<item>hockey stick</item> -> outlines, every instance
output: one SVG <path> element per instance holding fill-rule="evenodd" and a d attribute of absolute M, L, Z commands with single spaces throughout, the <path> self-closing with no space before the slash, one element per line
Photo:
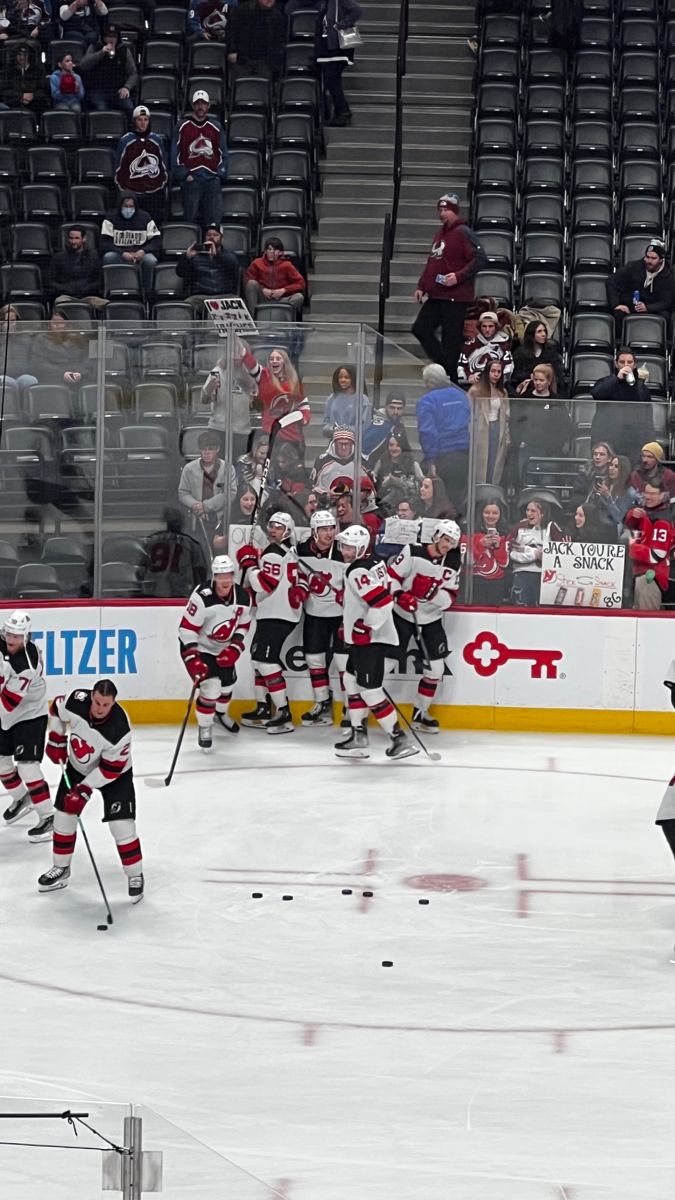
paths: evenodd
<path fill-rule="evenodd" d="M 387 690 L 383 688 L 384 695 L 392 705 L 396 712 L 424 753 L 430 760 L 436 762 L 442 759 L 441 753 L 429 751 L 426 745 L 416 732 L 413 727 Z"/>
<path fill-rule="evenodd" d="M 413 610 L 414 634 L 416 643 L 421 656 L 423 669 L 430 670 L 430 657 L 428 653 L 416 612 Z"/>
<path fill-rule="evenodd" d="M 185 714 L 177 741 L 173 757 L 168 774 L 164 779 L 150 778 L 145 779 L 146 786 L 154 788 L 168 787 L 171 783 L 177 761 L 197 689 L 199 685 L 195 682 L 193 685 L 189 698 Z"/>
<path fill-rule="evenodd" d="M 82 835 L 101 894 L 107 913 L 106 919 L 108 926 L 113 925 L 113 917 L 107 897 L 97 865 L 92 851 L 80 813 L 77 816 L 77 823 Z M 63 778 L 69 790 L 72 788 L 66 770 L 63 773 Z"/>
<path fill-rule="evenodd" d="M 270 468 L 275 441 L 279 431 L 304 419 L 301 411 L 297 409 L 274 421 L 270 432 L 268 452 L 264 462 L 261 475 L 259 491 L 251 517 L 251 530 L 249 542 L 252 538 L 254 528 L 259 525 L 258 516 L 263 496 L 266 490 L 267 480 Z"/>

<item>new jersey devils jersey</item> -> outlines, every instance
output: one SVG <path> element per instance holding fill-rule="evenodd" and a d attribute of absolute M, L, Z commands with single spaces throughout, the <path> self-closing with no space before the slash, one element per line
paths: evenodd
<path fill-rule="evenodd" d="M 348 645 L 352 645 L 352 632 L 356 622 L 360 621 L 372 630 L 371 643 L 398 645 L 398 637 L 393 619 L 393 600 L 390 588 L 390 582 L 385 562 L 368 557 L 347 565 L 344 578 L 344 640 Z"/>
<path fill-rule="evenodd" d="M 0 688 L 0 727 L 5 730 L 13 727 L 19 723 L 47 715 L 46 685 L 43 675 L 43 666 L 41 654 L 36 645 L 29 640 L 19 651 L 10 655 L 4 638 L 0 636 L 0 670 L 2 677 Z"/>
<path fill-rule="evenodd" d="M 320 551 L 311 537 L 298 545 L 297 550 L 300 574 L 307 579 L 308 584 L 314 578 L 315 582 L 314 586 L 323 585 L 320 591 L 310 590 L 305 605 L 306 614 L 318 617 L 342 616 L 342 605 L 336 600 L 336 589 L 342 589 L 345 571 L 345 563 L 335 542 L 327 552 Z"/>
<path fill-rule="evenodd" d="M 116 701 L 104 721 L 95 721 L 90 715 L 92 692 L 88 690 L 75 690 L 68 697 L 58 696 L 52 702 L 49 709 L 52 727 L 55 732 L 65 735 L 70 725 L 68 761 L 86 780 L 87 785 L 93 789 L 101 789 L 132 769 L 131 748 L 131 732 L 128 718 L 123 708 Z"/>
<path fill-rule="evenodd" d="M 255 593 L 259 620 L 275 619 L 298 623 L 302 615 L 302 608 L 293 608 L 289 601 L 289 589 L 298 583 L 298 559 L 295 547 L 270 543 L 262 553 L 257 567 L 248 570 L 248 581 Z"/>
<path fill-rule="evenodd" d="M 197 588 L 193 591 L 182 614 L 178 634 L 181 647 L 196 645 L 199 650 L 216 656 L 228 645 L 236 645 L 243 649 L 244 638 L 251 625 L 251 605 L 249 593 L 241 584 L 234 584 L 229 597 L 224 599 L 217 596 L 211 585 L 207 584 Z"/>
<path fill-rule="evenodd" d="M 459 585 L 459 571 L 461 563 L 461 552 L 458 546 L 439 558 L 430 559 L 426 546 L 415 544 L 405 546 L 401 553 L 387 567 L 393 583 L 395 611 L 402 618 L 411 622 L 415 619 L 412 614 L 400 608 L 396 603 L 396 593 L 403 591 L 412 592 L 419 603 L 415 614 L 420 625 L 428 624 L 439 619 L 454 603 Z"/>

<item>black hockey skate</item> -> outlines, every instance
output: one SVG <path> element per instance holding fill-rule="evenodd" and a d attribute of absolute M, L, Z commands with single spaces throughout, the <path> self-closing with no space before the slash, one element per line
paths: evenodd
<path fill-rule="evenodd" d="M 144 877 L 142 873 L 128 877 L 128 894 L 134 904 L 139 902 L 144 897 Z"/>
<path fill-rule="evenodd" d="M 362 725 L 350 728 L 350 732 L 348 736 L 335 743 L 335 752 L 337 757 L 347 758 L 364 759 L 369 758 L 369 745 L 367 729 Z"/>
<path fill-rule="evenodd" d="M 31 843 L 38 843 L 52 840 L 54 820 L 54 814 L 49 814 L 35 826 L 28 830 L 28 838 Z"/>
<path fill-rule="evenodd" d="M 385 751 L 386 756 L 391 759 L 401 759 L 419 754 L 421 750 L 412 739 L 405 734 L 397 724 L 395 726 L 391 736 L 391 745 Z"/>
<path fill-rule="evenodd" d="M 287 705 L 279 708 L 276 712 L 275 716 L 267 723 L 266 730 L 268 734 L 273 735 L 289 733 L 295 732 L 289 707 Z"/>
<path fill-rule="evenodd" d="M 211 753 L 213 743 L 212 738 L 212 731 L 211 726 L 199 726 L 198 731 L 198 744 L 200 749 L 206 753 Z"/>
<path fill-rule="evenodd" d="M 429 734 L 437 734 L 439 731 L 439 722 L 424 711 L 418 708 L 413 709 L 412 722 L 413 728 L 417 731 Z"/>
<path fill-rule="evenodd" d="M 215 718 L 222 728 L 229 733 L 235 734 L 239 732 L 239 724 L 235 721 L 226 713 L 216 712 Z"/>
<path fill-rule="evenodd" d="M 19 799 L 12 802 L 3 814 L 3 820 L 8 824 L 14 823 L 22 818 L 33 807 L 30 797 L 27 793 Z"/>
<path fill-rule="evenodd" d="M 332 707 L 332 701 L 330 697 L 328 699 L 315 703 L 313 707 L 301 716 L 301 725 L 308 727 L 315 727 L 333 724 Z"/>
<path fill-rule="evenodd" d="M 351 729 L 351 722 L 349 717 L 348 708 L 347 704 L 343 704 L 342 713 L 340 721 L 340 729 Z"/>
<path fill-rule="evenodd" d="M 40 892 L 47 892 L 65 888 L 70 880 L 70 866 L 60 867 L 54 866 L 38 878 L 38 888 Z"/>
<path fill-rule="evenodd" d="M 254 728 L 266 728 L 272 718 L 271 704 L 268 700 L 264 702 L 258 702 L 255 709 L 248 712 L 243 713 L 241 717 L 241 725 Z"/>

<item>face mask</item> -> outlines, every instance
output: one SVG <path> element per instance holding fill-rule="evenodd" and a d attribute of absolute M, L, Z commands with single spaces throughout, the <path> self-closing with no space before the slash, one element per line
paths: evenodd
<path fill-rule="evenodd" d="M 131 219 L 134 215 L 135 211 L 134 207 L 122 207 L 121 211 L 122 215 L 125 219 Z"/>

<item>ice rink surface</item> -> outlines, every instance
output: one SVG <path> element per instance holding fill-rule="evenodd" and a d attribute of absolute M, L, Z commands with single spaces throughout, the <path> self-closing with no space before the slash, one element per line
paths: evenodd
<path fill-rule="evenodd" d="M 96 931 L 104 914 L 84 846 L 78 842 L 70 887 L 52 895 L 37 895 L 36 877 L 51 861 L 51 846 L 27 844 L 27 820 L 0 831 L 3 1025 L 0 1090 L 3 1097 L 144 1103 L 265 1181 L 274 1193 L 252 1183 L 245 1200 L 272 1195 L 307 1200 L 675 1200 L 675 865 L 653 820 L 665 783 L 675 767 L 675 741 L 453 732 L 428 740 L 444 761 L 386 762 L 382 734 L 371 734 L 372 758 L 362 766 L 333 758 L 331 729 L 274 737 L 247 729 L 234 738 L 218 730 L 213 755 L 199 753 L 191 727 L 170 789 L 150 790 L 143 778 L 167 773 L 177 729 L 136 730 L 139 825 L 145 856 L 146 899 L 133 908 L 96 795 L 84 817 L 116 920 L 108 933 Z M 238 1192 L 186 1189 L 185 1200 L 237 1200 Z M 0 1193 L 11 1200 L 31 1193 L 7 1188 L 8 1162 L 0 1147 Z"/>

